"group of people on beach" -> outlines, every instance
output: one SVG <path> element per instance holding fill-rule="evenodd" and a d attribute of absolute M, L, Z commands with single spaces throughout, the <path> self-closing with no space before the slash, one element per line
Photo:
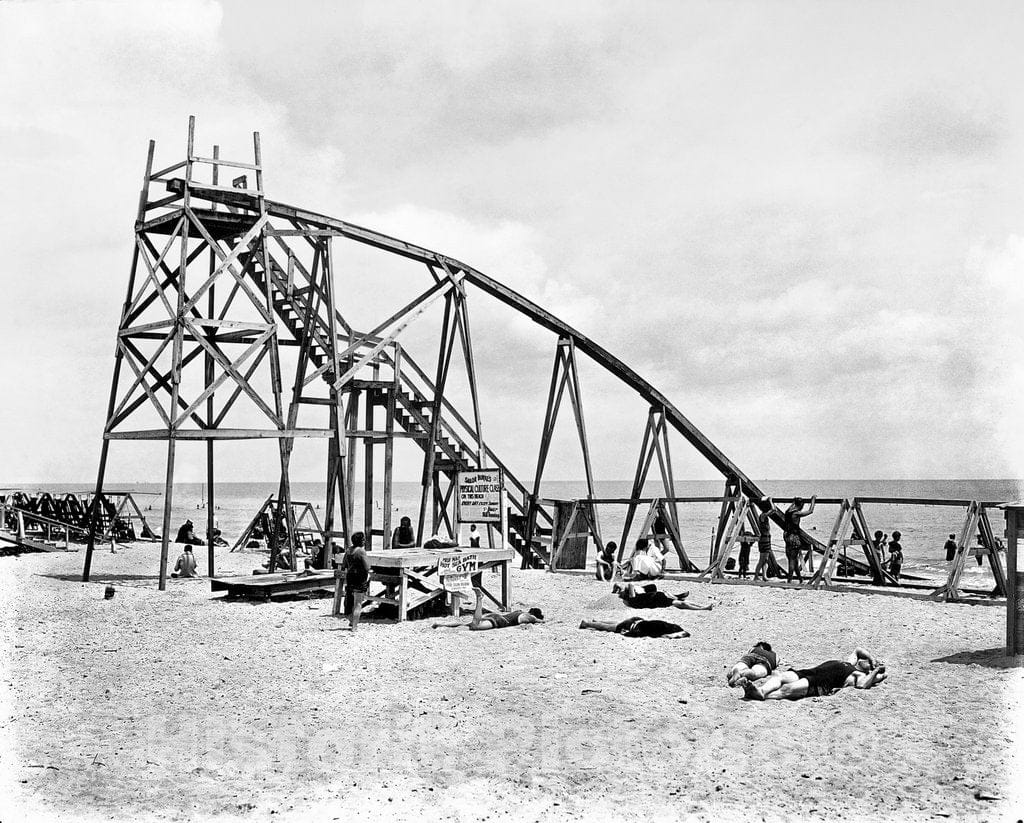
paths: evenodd
<path fill-rule="evenodd" d="M 825 696 L 844 688 L 867 689 L 886 681 L 886 667 L 863 648 L 856 648 L 845 660 L 833 659 L 807 668 L 780 668 L 777 654 L 768 642 L 759 641 L 728 670 L 726 677 L 728 686 L 742 688 L 745 699 L 757 701 Z M 696 605 L 690 602 L 688 590 L 673 594 L 659 590 L 654 580 L 663 577 L 665 548 L 640 537 L 624 576 L 622 566 L 617 571 L 624 579 L 613 582 L 612 592 L 628 607 L 639 610 L 672 608 L 691 611 L 712 611 L 712 605 Z M 358 532 L 352 535 L 342 563 L 345 579 L 345 613 L 349 615 L 352 631 L 357 630 L 362 606 L 369 589 L 371 564 L 366 552 L 364 533 Z M 475 632 L 542 624 L 546 618 L 539 607 L 507 611 L 485 611 L 483 602 L 485 591 L 474 586 L 475 601 L 473 614 L 468 623 L 461 619 L 433 623 L 432 628 L 464 628 Z M 581 620 L 579 629 L 615 633 L 625 637 L 680 639 L 692 636 L 682 626 L 666 620 L 633 615 L 618 621 Z M 610 543 L 599 559 L 599 575 L 616 573 L 612 558 L 616 546 Z M 813 498 L 808 510 L 799 505 L 789 523 L 796 523 L 813 510 Z"/>

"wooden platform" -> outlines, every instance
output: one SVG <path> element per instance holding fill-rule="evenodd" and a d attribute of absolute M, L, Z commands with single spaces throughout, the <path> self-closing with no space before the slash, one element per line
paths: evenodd
<path fill-rule="evenodd" d="M 234 577 L 210 578 L 211 591 L 226 591 L 228 597 L 237 597 L 266 600 L 276 596 L 321 589 L 328 591 L 334 588 L 334 570 L 320 570 L 311 574 L 297 573 L 281 573 Z"/>
<path fill-rule="evenodd" d="M 399 622 L 406 620 L 410 611 L 436 598 L 444 598 L 446 593 L 437 574 L 440 558 L 457 554 L 470 554 L 476 556 L 479 570 L 472 575 L 473 584 L 483 590 L 487 598 L 504 611 L 509 607 L 511 591 L 509 569 L 515 553 L 512 549 L 484 549 L 460 547 L 438 549 L 418 548 L 372 551 L 367 554 L 371 564 L 371 581 L 383 584 L 383 592 L 365 596 L 364 602 L 389 604 L 396 607 Z M 344 572 L 339 569 L 333 573 L 335 577 L 335 594 L 333 614 L 337 615 L 341 613 L 344 590 Z M 489 571 L 500 574 L 501 591 L 498 597 L 488 590 L 483 574 Z"/>

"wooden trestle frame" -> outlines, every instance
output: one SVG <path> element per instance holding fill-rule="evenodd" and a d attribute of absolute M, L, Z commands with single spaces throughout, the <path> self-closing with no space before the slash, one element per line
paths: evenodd
<path fill-rule="evenodd" d="M 668 443 L 669 429 L 676 431 L 727 480 L 715 547 L 723 564 L 739 523 L 764 493 L 655 388 L 607 350 L 506 285 L 453 258 L 347 222 L 266 198 L 259 134 L 254 134 L 252 161 L 226 160 L 215 145 L 209 157 L 195 151 L 195 119 L 190 117 L 186 159 L 154 171 L 155 143 L 150 142 L 138 207 L 128 286 L 121 314 L 83 574 L 89 580 L 98 519 L 95 502 L 102 492 L 111 442 L 118 440 L 165 440 L 167 449 L 159 586 L 166 587 L 176 443 L 186 439 L 206 442 L 208 573 L 214 574 L 214 444 L 221 440 L 277 440 L 281 475 L 273 514 L 294 548 L 296 527 L 291 497 L 290 464 L 296 439 L 326 439 L 325 549 L 317 565 L 329 566 L 333 541 L 345 542 L 353 527 L 361 526 L 370 544 L 388 545 L 391 533 L 393 448 L 396 438 L 409 438 L 423 450 L 422 495 L 416 524 L 420 543 L 430 530 L 454 531 L 453 492 L 456 473 L 491 467 L 501 469 L 509 487 L 508 540 L 528 561 L 536 554 L 549 561 L 534 536 L 551 528 L 552 516 L 540 503 L 540 485 L 562 397 L 568 391 L 582 448 L 587 487 L 586 507 L 597 542 L 601 542 L 576 355 L 581 352 L 639 396 L 650 407 L 630 500 L 622 552 L 655 454 L 664 490 L 648 512 L 642 531 L 648 532 L 660 513 L 683 570 L 698 570 L 683 548 Z M 533 487 L 528 490 L 488 446 L 483 435 L 467 297 L 470 285 L 557 336 L 556 353 Z M 351 241 L 422 264 L 432 280 L 422 293 L 370 331 L 360 331 L 341 314 L 334 274 L 334 240 Z M 401 346 L 402 331 L 443 300 L 443 318 L 436 362 L 426 371 Z M 465 417 L 444 394 L 457 345 L 461 349 L 473 407 Z M 354 483 L 361 450 L 365 491 L 361 524 L 356 512 Z M 280 348 L 298 347 L 294 379 L 286 383 Z M 375 483 L 384 480 L 381 521 L 375 523 Z M 377 447 L 383 447 L 383 479 L 374 473 Z M 821 552 L 826 547 L 804 532 L 805 540 Z M 780 526 L 783 512 L 773 508 L 769 516 Z M 147 412 L 157 423 L 140 421 Z M 223 171 L 237 176 L 221 182 Z"/>

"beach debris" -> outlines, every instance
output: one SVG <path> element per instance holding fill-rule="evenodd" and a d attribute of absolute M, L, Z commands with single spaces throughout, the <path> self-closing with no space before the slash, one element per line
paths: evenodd
<path fill-rule="evenodd" d="M 112 585 L 106 585 L 104 592 L 104 599 L 109 600 L 113 598 L 115 593 L 115 587 Z"/>
<path fill-rule="evenodd" d="M 985 801 L 997 801 L 1002 799 L 1001 796 L 980 790 L 974 792 L 974 799 Z"/>
<path fill-rule="evenodd" d="M 594 694 L 603 692 L 599 689 L 586 688 L 581 690 L 581 695 Z"/>

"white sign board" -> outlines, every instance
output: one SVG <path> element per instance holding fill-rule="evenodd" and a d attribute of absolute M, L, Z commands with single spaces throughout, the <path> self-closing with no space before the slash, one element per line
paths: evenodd
<path fill-rule="evenodd" d="M 479 566 L 477 555 L 473 554 L 452 554 L 439 557 L 438 573 L 445 591 L 460 594 L 468 598 L 472 595 L 472 588 L 471 575 L 477 571 Z"/>
<path fill-rule="evenodd" d="M 457 475 L 457 518 L 460 523 L 500 524 L 502 520 L 503 478 L 501 469 L 483 469 L 471 472 L 462 472 Z"/>
<path fill-rule="evenodd" d="M 472 595 L 472 585 L 470 573 L 453 573 L 446 575 L 443 579 L 443 586 L 444 590 L 450 593 L 457 593 L 469 599 Z"/>
<path fill-rule="evenodd" d="M 443 578 L 448 575 L 457 574 L 464 574 L 475 573 L 479 567 L 477 554 L 451 554 L 439 557 L 438 572 L 439 577 Z"/>

